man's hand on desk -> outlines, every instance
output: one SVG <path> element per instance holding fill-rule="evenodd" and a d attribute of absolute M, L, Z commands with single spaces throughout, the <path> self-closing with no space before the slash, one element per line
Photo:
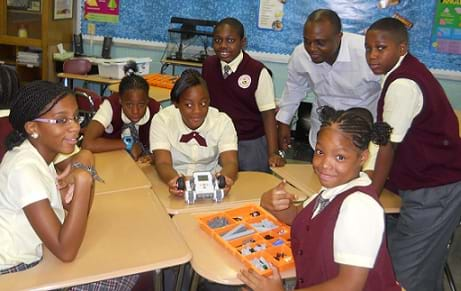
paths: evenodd
<path fill-rule="evenodd" d="M 291 130 L 289 126 L 289 125 L 279 122 L 277 122 L 278 134 L 278 138 L 279 148 L 284 151 L 291 147 Z"/>

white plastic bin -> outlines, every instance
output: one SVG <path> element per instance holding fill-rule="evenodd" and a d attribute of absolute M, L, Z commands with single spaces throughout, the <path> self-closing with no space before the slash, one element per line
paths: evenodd
<path fill-rule="evenodd" d="M 128 61 L 135 61 L 137 65 L 138 70 L 137 71 L 138 74 L 143 75 L 149 74 L 149 69 L 152 59 L 148 58 L 125 58 L 121 59 L 111 59 L 98 62 L 98 71 L 100 76 L 102 77 L 116 79 L 122 79 L 125 75 L 124 71 L 124 67 Z"/>

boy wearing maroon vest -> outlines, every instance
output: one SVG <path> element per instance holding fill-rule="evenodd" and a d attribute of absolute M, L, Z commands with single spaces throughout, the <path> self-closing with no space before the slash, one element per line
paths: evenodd
<path fill-rule="evenodd" d="M 269 171 L 269 166 L 284 166 L 284 160 L 279 151 L 277 139 L 275 116 L 275 103 L 272 79 L 268 71 L 263 64 L 253 59 L 242 50 L 246 43 L 243 25 L 236 18 L 225 18 L 216 25 L 213 34 L 213 45 L 216 55 L 208 57 L 203 64 L 202 74 L 207 83 L 211 99 L 211 105 L 230 116 L 237 130 L 238 140 L 239 169 L 243 171 Z"/>
<path fill-rule="evenodd" d="M 406 290 L 443 290 L 443 267 L 448 253 L 447 246 L 449 240 L 459 222 L 461 213 L 461 142 L 456 116 L 442 87 L 427 68 L 408 52 L 408 35 L 405 27 L 400 21 L 393 18 L 383 18 L 371 25 L 367 32 L 365 42 L 367 62 L 374 73 L 386 75 L 378 105 L 377 118 L 390 124 L 393 128 L 390 144 L 379 147 L 373 178 L 373 184 L 379 192 L 385 186 L 399 193 L 402 199 L 402 207 L 395 227 L 388 229 L 389 248 L 398 280 Z"/>

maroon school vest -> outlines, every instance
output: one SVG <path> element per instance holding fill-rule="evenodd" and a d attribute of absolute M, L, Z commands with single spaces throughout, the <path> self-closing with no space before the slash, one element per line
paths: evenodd
<path fill-rule="evenodd" d="M 325 282 L 337 276 L 339 272 L 339 264 L 334 262 L 333 248 L 334 230 L 340 209 L 344 199 L 354 192 L 359 191 L 368 194 L 376 200 L 377 195 L 375 195 L 370 185 L 366 187 L 354 187 L 340 194 L 333 199 L 322 212 L 312 219 L 312 215 L 314 211 L 315 200 L 310 203 L 298 214 L 293 222 L 291 232 L 291 245 L 295 261 L 297 283 L 296 288 L 304 288 Z M 401 290 L 401 287 L 397 284 L 387 247 L 385 235 L 383 235 L 382 242 L 373 268 L 369 272 L 364 291 L 385 291 Z"/>
<path fill-rule="evenodd" d="M 417 83 L 423 95 L 423 106 L 421 111 L 414 119 L 404 138 L 397 148 L 389 175 L 389 180 L 386 186 L 394 191 L 399 190 L 412 190 L 450 184 L 461 180 L 461 140 L 459 136 L 459 127 L 457 118 L 442 87 L 425 66 L 410 54 L 407 54 L 398 68 L 389 75 L 384 84 L 378 104 L 378 120 L 382 121 L 385 101 L 384 97 L 390 84 L 398 78 L 405 78 L 410 79 Z"/>
<path fill-rule="evenodd" d="M 263 64 L 253 59 L 243 51 L 243 60 L 235 71 L 224 80 L 221 69 L 220 60 L 215 56 L 211 56 L 206 59 L 203 65 L 202 74 L 207 83 L 211 101 L 210 105 L 229 115 L 233 122 L 236 129 L 239 140 L 251 140 L 261 137 L 265 135 L 264 127 L 261 115 L 256 103 L 255 92 L 258 86 L 259 77 L 262 69 L 265 68 Z"/>
<path fill-rule="evenodd" d="M 112 133 L 104 133 L 104 137 L 109 138 L 120 139 L 121 137 L 122 128 L 124 124 L 122 120 L 122 107 L 120 103 L 120 99 L 119 94 L 113 94 L 110 96 L 105 98 L 110 102 L 113 111 L 111 124 L 113 128 Z M 148 105 L 150 112 L 149 121 L 143 125 L 139 126 L 139 138 L 145 149 L 150 149 L 149 134 L 151 121 L 154 115 L 158 112 L 160 108 L 160 104 L 156 101 L 150 98 L 149 99 Z"/>

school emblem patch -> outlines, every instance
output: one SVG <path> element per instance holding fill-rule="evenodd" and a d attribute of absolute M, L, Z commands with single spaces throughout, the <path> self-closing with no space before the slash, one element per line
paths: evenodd
<path fill-rule="evenodd" d="M 244 74 L 239 77 L 238 82 L 239 88 L 240 86 L 243 90 L 244 89 L 248 88 L 251 84 L 251 78 L 248 74 Z"/>

